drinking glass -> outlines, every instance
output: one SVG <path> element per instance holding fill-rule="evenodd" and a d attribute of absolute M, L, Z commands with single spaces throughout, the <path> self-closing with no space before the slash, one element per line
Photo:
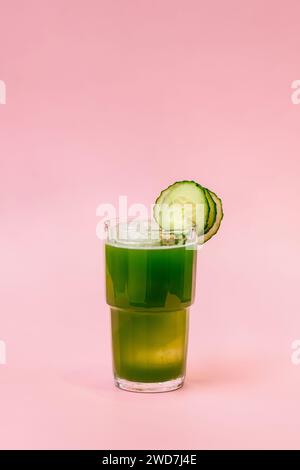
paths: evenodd
<path fill-rule="evenodd" d="M 114 379 L 116 386 L 123 390 L 139 392 L 163 392 L 177 389 L 183 385 L 185 376 L 188 338 L 189 308 L 194 301 L 197 248 L 197 236 L 193 229 L 184 232 L 164 231 L 150 221 L 128 222 L 124 223 L 108 221 L 105 226 L 106 230 L 105 252 L 106 270 L 106 302 L 110 306 Z"/>

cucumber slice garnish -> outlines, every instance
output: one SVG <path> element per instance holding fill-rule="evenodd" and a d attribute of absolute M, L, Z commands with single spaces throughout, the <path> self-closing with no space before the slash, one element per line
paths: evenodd
<path fill-rule="evenodd" d="M 219 229 L 223 216 L 222 201 L 215 193 L 203 187 L 194 181 L 180 181 L 171 185 L 163 191 L 157 199 L 154 208 L 154 218 L 163 230 L 170 231 L 174 230 L 182 233 L 195 226 L 199 239 L 199 243 L 204 243 L 214 236 Z"/>
<path fill-rule="evenodd" d="M 154 217 L 157 223 L 165 230 L 185 230 L 196 226 L 198 236 L 203 234 L 209 222 L 210 206 L 206 194 L 205 188 L 194 181 L 179 181 L 170 186 L 163 191 L 157 199 L 154 208 Z"/>
<path fill-rule="evenodd" d="M 222 202 L 220 198 L 213 192 L 209 190 L 209 192 L 212 198 L 215 203 L 216 209 L 216 217 L 214 222 L 212 226 L 204 235 L 204 243 L 214 236 L 218 231 L 224 214 L 223 213 Z"/>
<path fill-rule="evenodd" d="M 211 229 L 215 222 L 217 213 L 216 204 L 214 200 L 211 195 L 210 191 L 206 188 L 204 188 L 206 197 L 210 208 L 208 220 L 207 224 L 205 228 L 205 234 Z"/>

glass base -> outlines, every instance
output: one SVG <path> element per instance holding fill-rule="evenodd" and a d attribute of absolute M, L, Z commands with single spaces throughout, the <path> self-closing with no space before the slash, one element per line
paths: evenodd
<path fill-rule="evenodd" d="M 120 389 L 127 391 L 133 392 L 152 393 L 168 392 L 171 391 L 176 390 L 182 387 L 184 383 L 184 377 L 179 377 L 179 378 L 167 381 L 154 383 L 140 382 L 129 381 L 121 378 L 115 377 L 115 385 Z"/>

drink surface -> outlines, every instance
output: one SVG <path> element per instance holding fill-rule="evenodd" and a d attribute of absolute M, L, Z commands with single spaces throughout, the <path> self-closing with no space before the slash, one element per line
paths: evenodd
<path fill-rule="evenodd" d="M 116 376 L 130 381 L 141 382 L 161 382 L 171 380 L 184 375 L 188 329 L 188 308 L 193 301 L 194 293 L 196 258 L 197 251 L 189 246 L 146 248 L 130 248 L 106 244 L 106 290 L 107 302 L 111 307 L 112 336 L 114 371 Z"/>

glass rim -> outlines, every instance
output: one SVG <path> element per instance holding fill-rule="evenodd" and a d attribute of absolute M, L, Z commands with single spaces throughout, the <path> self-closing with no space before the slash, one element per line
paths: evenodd
<path fill-rule="evenodd" d="M 164 229 L 153 219 L 147 218 L 149 219 L 133 217 L 131 218 L 118 218 L 108 219 L 104 221 L 104 226 L 106 234 L 105 242 L 106 244 L 139 248 L 167 248 L 188 246 L 197 244 L 198 238 L 196 228 L 192 226 L 185 229 Z M 144 231 L 136 232 L 139 235 L 136 239 L 129 236 L 130 229 L 137 226 L 141 226 L 144 223 Z"/>
<path fill-rule="evenodd" d="M 110 228 L 115 227 L 121 224 L 128 224 L 136 222 L 137 223 L 143 223 L 148 222 L 146 223 L 151 224 L 151 229 L 154 230 L 162 232 L 173 232 L 184 233 L 187 231 L 196 232 L 196 227 L 194 226 L 189 227 L 185 230 L 181 229 L 165 229 L 160 226 L 155 220 L 154 218 L 142 219 L 141 219 L 134 217 L 130 218 L 130 217 L 125 219 L 119 218 L 113 218 L 104 220 L 104 224 L 105 228 Z M 156 227 L 154 229 L 152 226 L 153 223 Z"/>

